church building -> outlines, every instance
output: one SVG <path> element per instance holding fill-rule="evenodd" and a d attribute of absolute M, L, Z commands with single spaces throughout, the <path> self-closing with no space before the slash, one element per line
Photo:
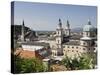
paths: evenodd
<path fill-rule="evenodd" d="M 97 43 L 96 43 L 97 41 L 96 28 L 93 27 L 89 19 L 87 25 L 84 26 L 83 29 L 82 35 L 71 35 L 71 33 L 70 24 L 68 20 L 67 21 L 66 27 L 64 28 L 62 27 L 62 23 L 60 18 L 59 21 L 56 31 L 56 36 L 53 36 L 56 38 L 52 41 L 54 41 L 53 44 L 51 42 L 50 45 L 51 43 L 50 47 L 51 45 L 52 55 L 54 57 L 63 56 L 74 57 L 81 56 L 81 54 L 85 54 L 86 53 L 91 54 L 97 51 Z"/>

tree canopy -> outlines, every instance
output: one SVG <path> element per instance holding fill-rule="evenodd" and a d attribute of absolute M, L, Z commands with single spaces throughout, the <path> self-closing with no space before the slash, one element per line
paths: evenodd
<path fill-rule="evenodd" d="M 76 57 L 72 59 L 67 56 L 62 60 L 62 64 L 65 65 L 68 70 L 75 70 L 88 69 L 93 69 L 94 68 L 96 64 L 94 64 L 94 60 L 95 61 L 92 56 L 88 55 L 89 54 L 85 54 L 77 58 Z"/>
<path fill-rule="evenodd" d="M 28 73 L 39 72 L 43 72 L 44 70 L 44 66 L 41 60 L 37 59 L 38 58 L 25 59 L 18 57 L 20 56 L 15 56 L 14 65 L 15 63 L 15 73 Z"/>

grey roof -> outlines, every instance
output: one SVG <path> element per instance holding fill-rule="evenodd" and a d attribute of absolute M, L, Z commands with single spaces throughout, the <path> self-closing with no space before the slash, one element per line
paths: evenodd
<path fill-rule="evenodd" d="M 49 46 L 49 43 L 45 43 L 41 42 L 43 43 L 37 42 L 25 42 L 21 44 L 26 45 L 30 45 L 41 46 Z"/>
<path fill-rule="evenodd" d="M 37 37 L 36 36 L 35 31 L 30 31 L 25 34 L 25 38 L 27 38 L 32 39 L 33 37 L 33 39 Z"/>
<path fill-rule="evenodd" d="M 51 38 L 48 38 L 48 40 L 55 40 L 57 38 L 53 37 L 49 37 Z"/>
<path fill-rule="evenodd" d="M 80 45 L 80 41 L 70 41 L 65 43 L 63 44 L 65 45 Z"/>
<path fill-rule="evenodd" d="M 68 39 L 79 40 L 81 40 L 79 39 L 83 36 L 81 35 L 73 35 Z"/>

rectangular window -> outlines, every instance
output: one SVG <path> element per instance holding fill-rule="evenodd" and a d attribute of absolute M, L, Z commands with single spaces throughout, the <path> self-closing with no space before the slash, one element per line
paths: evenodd
<path fill-rule="evenodd" d="M 77 47 L 76 47 L 77 49 L 79 48 Z"/>
<path fill-rule="evenodd" d="M 88 33 L 85 34 L 88 36 Z"/>
<path fill-rule="evenodd" d="M 85 48 L 82 49 L 85 50 Z"/>

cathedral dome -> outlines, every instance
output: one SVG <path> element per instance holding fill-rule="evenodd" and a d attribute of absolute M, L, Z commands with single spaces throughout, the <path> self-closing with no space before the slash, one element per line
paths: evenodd
<path fill-rule="evenodd" d="M 83 31 L 94 31 L 96 29 L 91 25 L 85 25 L 83 29 Z"/>
<path fill-rule="evenodd" d="M 89 22 L 88 20 L 88 24 L 84 26 L 83 31 L 94 31 L 95 29 L 91 24 L 90 20 Z"/>

